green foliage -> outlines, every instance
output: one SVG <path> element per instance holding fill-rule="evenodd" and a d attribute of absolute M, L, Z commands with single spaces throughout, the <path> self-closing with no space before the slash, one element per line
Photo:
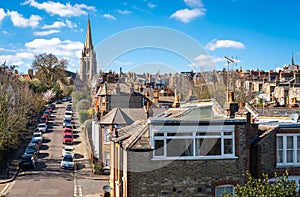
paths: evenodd
<path fill-rule="evenodd" d="M 79 116 L 79 120 L 81 124 L 82 122 L 82 124 L 87 120 L 90 118 L 89 115 L 88 110 L 80 110 L 78 114 Z"/>
<path fill-rule="evenodd" d="M 29 115 L 33 113 L 35 107 L 35 103 L 37 96 L 29 87 L 29 85 L 18 79 L 14 72 L 14 67 L 1 66 L 0 69 L 0 119 L 0 165 L 5 157 L 3 153 L 6 149 L 10 149 L 13 147 L 18 147 L 18 144 L 22 142 L 27 131 L 26 126 L 29 121 L 30 116 Z M 4 153 L 7 154 L 8 152 Z"/>
<path fill-rule="evenodd" d="M 84 128 L 87 129 L 87 130 L 90 134 L 92 131 L 92 119 L 89 119 L 85 121 L 84 124 Z"/>
<path fill-rule="evenodd" d="M 70 85 L 70 87 L 69 85 L 65 93 L 66 96 L 71 96 L 72 93 L 74 89 L 74 85 Z"/>
<path fill-rule="evenodd" d="M 72 94 L 73 102 L 77 103 L 81 100 L 90 98 L 89 97 L 89 95 L 88 94 L 81 91 L 75 91 L 74 93 L 74 90 Z"/>
<path fill-rule="evenodd" d="M 36 78 L 38 78 L 41 82 L 41 83 L 47 87 L 47 89 L 51 89 L 60 81 L 63 83 L 67 82 L 66 81 L 66 76 L 65 72 L 68 63 L 66 59 L 59 59 L 54 55 L 50 53 L 51 54 L 47 54 L 46 53 L 35 56 L 35 59 L 32 64 L 32 68 L 37 71 L 36 72 Z"/>
<path fill-rule="evenodd" d="M 82 99 L 84 100 L 80 100 L 76 105 L 76 109 L 77 111 L 84 110 L 88 110 L 90 108 L 91 104 L 89 100 L 87 99 Z"/>
<path fill-rule="evenodd" d="M 289 181 L 288 178 L 288 172 L 286 171 L 283 176 L 279 178 L 275 173 L 275 177 L 276 179 L 275 183 L 270 183 L 267 175 L 263 175 L 263 178 L 255 179 L 248 173 L 248 179 L 247 183 L 243 186 L 239 185 L 235 186 L 234 190 L 234 196 L 237 197 L 251 197 L 255 196 L 274 197 L 295 197 L 299 196 L 299 195 L 296 190 L 296 185 L 294 181 Z M 228 197 L 233 195 L 223 195 L 223 197 Z"/>

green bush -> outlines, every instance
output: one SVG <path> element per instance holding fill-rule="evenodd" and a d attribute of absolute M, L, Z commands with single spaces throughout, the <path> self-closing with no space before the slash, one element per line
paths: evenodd
<path fill-rule="evenodd" d="M 84 100 L 80 100 L 76 105 L 76 109 L 77 111 L 84 110 L 88 110 L 90 108 L 90 104 L 91 105 L 89 100 L 87 99 L 82 99 Z"/>
<path fill-rule="evenodd" d="M 89 119 L 89 115 L 88 110 L 81 110 L 78 112 L 79 114 L 78 113 L 79 117 L 79 122 L 82 124 L 87 120 Z"/>
<path fill-rule="evenodd" d="M 275 183 L 270 183 L 267 175 L 263 175 L 263 178 L 255 179 L 249 174 L 248 175 L 248 180 L 246 184 L 242 186 L 240 185 L 235 186 L 234 191 L 234 195 L 232 195 L 224 194 L 223 197 L 229 197 L 233 196 L 238 197 L 251 197 L 255 196 L 274 197 L 299 197 L 299 195 L 296 190 L 296 185 L 294 181 L 289 181 L 288 178 L 288 171 L 286 171 L 284 175 L 280 178 L 275 174 L 276 179 Z"/>
<path fill-rule="evenodd" d="M 92 129 L 92 119 L 89 119 L 84 122 L 84 126 L 87 130 L 87 131 L 91 133 Z"/>

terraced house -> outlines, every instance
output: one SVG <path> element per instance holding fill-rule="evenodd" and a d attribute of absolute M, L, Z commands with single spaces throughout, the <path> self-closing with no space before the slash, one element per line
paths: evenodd
<path fill-rule="evenodd" d="M 219 196 L 224 192 L 231 193 L 234 189 L 234 185 L 246 183 L 246 173 L 250 165 L 250 141 L 257 134 L 258 126 L 250 123 L 250 114 L 248 114 L 247 119 L 227 118 L 224 114 L 216 114 L 218 110 L 211 100 L 206 102 L 190 103 L 175 109 L 171 108 L 165 112 L 155 117 L 150 118 L 147 122 L 138 121 L 129 126 L 119 130 L 113 141 L 110 182 L 112 187 L 111 196 Z"/>

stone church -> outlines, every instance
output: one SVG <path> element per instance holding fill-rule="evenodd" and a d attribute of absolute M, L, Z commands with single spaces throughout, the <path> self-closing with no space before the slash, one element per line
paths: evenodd
<path fill-rule="evenodd" d="M 90 19 L 88 19 L 88 24 L 86 34 L 86 38 L 83 50 L 82 51 L 81 57 L 80 60 L 80 79 L 85 83 L 91 83 L 93 79 L 97 74 L 97 66 L 96 55 L 92 42 L 92 37 L 91 30 Z"/>

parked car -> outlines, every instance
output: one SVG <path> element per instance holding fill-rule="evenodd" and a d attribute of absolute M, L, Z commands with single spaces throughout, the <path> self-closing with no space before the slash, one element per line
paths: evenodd
<path fill-rule="evenodd" d="M 61 164 L 61 168 L 66 169 L 74 169 L 74 159 L 72 155 L 65 155 L 62 159 Z"/>
<path fill-rule="evenodd" d="M 72 111 L 65 111 L 64 116 L 64 118 L 72 118 Z"/>
<path fill-rule="evenodd" d="M 41 140 L 36 138 L 32 138 L 31 141 L 31 143 L 36 144 L 38 146 L 39 150 L 42 145 L 42 141 Z"/>
<path fill-rule="evenodd" d="M 42 117 L 46 117 L 48 122 L 50 119 L 50 114 L 46 113 L 45 112 L 42 116 Z"/>
<path fill-rule="evenodd" d="M 66 118 L 64 118 L 63 125 L 63 127 L 66 127 L 66 125 L 70 125 L 72 122 L 72 118 L 68 117 Z"/>
<path fill-rule="evenodd" d="M 73 130 L 73 125 L 72 124 L 69 124 L 65 125 L 65 128 L 69 128 L 69 129 Z"/>
<path fill-rule="evenodd" d="M 25 150 L 25 154 L 33 154 L 38 155 L 39 153 L 39 149 L 38 145 L 34 143 L 29 143 L 31 144 L 28 144 Z"/>
<path fill-rule="evenodd" d="M 34 138 L 42 141 L 43 143 L 43 136 L 42 132 L 34 132 L 32 138 Z"/>
<path fill-rule="evenodd" d="M 68 101 L 67 97 L 65 97 L 61 99 L 63 101 L 61 102 L 65 102 Z"/>
<path fill-rule="evenodd" d="M 73 137 L 72 133 L 64 133 L 63 136 L 63 144 L 68 144 L 72 145 L 73 143 Z"/>
<path fill-rule="evenodd" d="M 74 156 L 74 147 L 72 146 L 67 145 L 63 147 L 62 148 L 62 156 L 64 157 L 66 155 L 72 155 L 73 158 Z"/>
<path fill-rule="evenodd" d="M 58 99 L 58 101 L 57 99 L 55 103 L 58 104 L 62 104 L 62 100 Z"/>
<path fill-rule="evenodd" d="M 48 118 L 46 116 L 42 116 L 40 119 L 40 123 L 47 123 L 48 122 Z"/>
<path fill-rule="evenodd" d="M 38 159 L 36 155 L 34 154 L 24 154 L 23 156 L 22 154 L 19 164 L 19 168 L 22 170 L 29 168 L 36 168 L 38 163 Z"/>
<path fill-rule="evenodd" d="M 72 106 L 66 106 L 66 111 L 72 111 Z"/>
<path fill-rule="evenodd" d="M 40 125 L 39 123 L 37 127 L 38 131 L 42 131 L 40 132 L 45 133 L 47 130 L 47 124 L 45 123 L 40 123 Z"/>
<path fill-rule="evenodd" d="M 45 110 L 44 114 L 46 112 L 52 113 L 53 111 L 52 107 L 48 106 Z M 49 113 L 49 115 L 50 115 L 50 114 Z"/>
<path fill-rule="evenodd" d="M 64 133 L 69 133 L 73 134 L 73 130 L 67 127 L 65 127 Z"/>
<path fill-rule="evenodd" d="M 50 103 L 52 104 L 47 105 L 53 109 L 51 110 L 54 110 L 56 106 L 55 107 L 55 103 Z"/>

